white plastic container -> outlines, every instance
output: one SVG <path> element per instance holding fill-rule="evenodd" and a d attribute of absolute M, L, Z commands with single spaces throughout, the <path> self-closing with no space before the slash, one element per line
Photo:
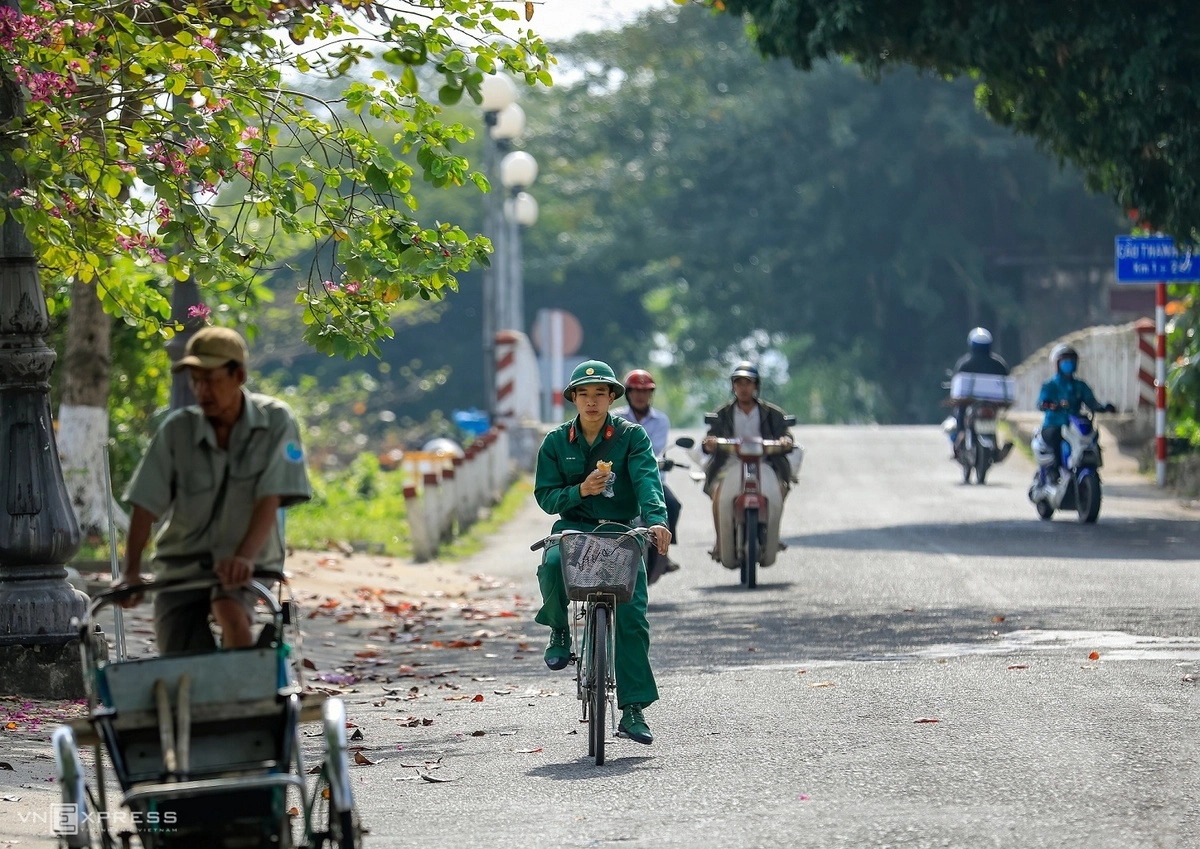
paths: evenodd
<path fill-rule="evenodd" d="M 951 399 L 957 401 L 988 401 L 1000 404 L 1011 404 L 1015 399 L 1015 380 L 1009 376 L 964 372 L 960 372 L 951 378 Z"/>

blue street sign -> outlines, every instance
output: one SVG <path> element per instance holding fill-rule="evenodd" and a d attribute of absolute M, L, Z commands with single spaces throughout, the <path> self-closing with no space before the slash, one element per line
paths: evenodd
<path fill-rule="evenodd" d="M 1194 255 L 1191 250 L 1179 252 L 1170 237 L 1142 237 L 1118 236 L 1115 241 L 1116 273 L 1116 282 L 1123 284 L 1140 284 L 1164 282 L 1200 282 L 1200 256 Z"/>

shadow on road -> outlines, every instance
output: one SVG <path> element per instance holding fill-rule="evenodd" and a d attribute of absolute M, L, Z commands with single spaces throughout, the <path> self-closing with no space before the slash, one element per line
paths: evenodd
<path fill-rule="evenodd" d="M 660 668 L 691 666 L 712 668 L 827 661 L 875 661 L 897 659 L 944 646 L 948 655 L 970 654 L 989 650 L 1014 631 L 1114 631 L 1151 636 L 1200 635 L 1200 614 L 1190 607 L 1114 608 L 1055 607 L 1016 610 L 975 607 L 912 608 L 900 610 L 831 612 L 827 610 L 784 605 L 756 590 L 746 594 L 746 604 L 724 607 L 719 617 L 687 615 L 688 604 L 653 604 L 650 614 L 658 629 L 652 647 L 654 662 Z"/>
<path fill-rule="evenodd" d="M 730 595 L 749 592 L 739 583 L 738 574 L 731 570 L 731 580 L 726 584 L 717 584 L 697 587 L 696 591 L 703 594 L 716 596 L 725 595 Z M 796 586 L 794 582 L 789 581 L 773 582 L 769 580 L 769 576 L 764 579 L 764 572 L 759 570 L 756 590 L 768 591 L 775 590 L 788 590 Z"/>
<path fill-rule="evenodd" d="M 1050 521 L 1039 521 L 1030 507 L 1031 519 L 966 523 L 925 523 L 839 531 L 787 537 L 784 541 L 796 548 L 818 548 L 869 551 L 921 551 L 968 556 L 1060 558 L 1087 559 L 1101 556 L 1106 559 L 1135 560 L 1194 560 L 1200 547 L 1200 523 L 1186 520 L 1129 518 L 1104 519 L 1103 513 L 1096 525 L 1083 525 L 1075 521 L 1075 511 L 1068 511 Z"/>
<path fill-rule="evenodd" d="M 655 757 L 648 755 L 639 755 L 619 756 L 612 750 L 613 746 L 638 745 L 622 741 L 609 740 L 605 745 L 606 759 L 603 766 L 597 767 L 591 758 L 583 757 L 576 761 L 563 764 L 548 764 L 530 769 L 525 773 L 529 776 L 568 781 L 599 779 L 605 779 L 630 773 L 662 768 L 655 763 Z M 581 735 L 581 742 L 586 740 Z"/>

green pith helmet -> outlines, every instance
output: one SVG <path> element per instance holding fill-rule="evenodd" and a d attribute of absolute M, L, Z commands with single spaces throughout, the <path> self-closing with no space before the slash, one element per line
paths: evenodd
<path fill-rule="evenodd" d="M 578 365 L 572 373 L 570 381 L 562 394 L 566 399 L 573 402 L 575 389 L 583 385 L 592 384 L 607 384 L 615 393 L 615 397 L 620 398 L 624 393 L 624 386 L 616 377 L 611 367 L 606 363 L 596 360 L 589 360 Z"/>

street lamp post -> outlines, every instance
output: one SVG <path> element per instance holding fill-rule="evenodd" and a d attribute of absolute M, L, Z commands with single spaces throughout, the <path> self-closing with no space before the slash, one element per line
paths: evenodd
<path fill-rule="evenodd" d="M 492 132 L 498 122 L 500 113 L 515 103 L 516 85 L 503 73 L 485 76 L 480 86 L 481 104 L 484 112 L 485 130 L 483 142 L 483 171 L 489 182 L 494 184 L 498 167 L 496 145 Z M 502 284 L 498 277 L 501 263 L 494 262 L 483 272 L 482 313 L 482 335 L 484 394 L 486 408 L 491 418 L 495 416 L 495 350 L 497 296 Z M 492 191 L 486 198 L 484 232 L 492 237 L 499 232 L 502 216 L 498 192 Z M 494 247 L 499 247 L 493 237 Z"/>
<path fill-rule="evenodd" d="M 503 183 L 503 158 L 511 146 L 511 141 L 523 132 L 525 125 L 525 114 L 520 105 L 514 102 L 497 114 L 496 124 L 491 130 L 491 136 L 494 141 L 497 160 L 496 181 L 493 185 L 494 199 L 498 213 L 491 234 L 494 241 L 494 264 L 496 268 L 496 279 L 495 326 L 497 330 L 521 330 L 520 325 L 514 325 L 511 320 L 514 296 L 511 257 L 513 246 L 506 216 L 507 202 L 500 187 Z"/>
<path fill-rule="evenodd" d="M 501 163 L 500 172 L 501 181 L 511 194 L 511 199 L 504 204 L 508 228 L 508 280 L 510 292 L 507 317 L 511 328 L 524 331 L 523 270 L 522 266 L 520 228 L 534 225 L 538 216 L 538 206 L 536 200 L 524 190 L 537 179 L 538 165 L 533 156 L 523 151 L 515 151 L 506 155 Z"/>
<path fill-rule="evenodd" d="M 44 340 L 51 327 L 35 254 L 23 227 L 8 209 L 0 226 L 0 693 L 49 698 L 75 698 L 82 695 L 83 684 L 73 619 L 84 614 L 89 599 L 67 582 L 64 564 L 79 550 L 80 530 L 65 484 L 52 423 L 49 382 L 56 355 Z M 11 134 L 0 140 L 0 196 L 7 204 L 24 179 L 16 155 L 21 144 L 19 135 Z M 6 75 L 0 81 L 0 124 L 18 127 L 24 116 L 22 96 L 14 81 Z M 2 5 L 11 11 L 20 7 L 10 0 Z"/>

